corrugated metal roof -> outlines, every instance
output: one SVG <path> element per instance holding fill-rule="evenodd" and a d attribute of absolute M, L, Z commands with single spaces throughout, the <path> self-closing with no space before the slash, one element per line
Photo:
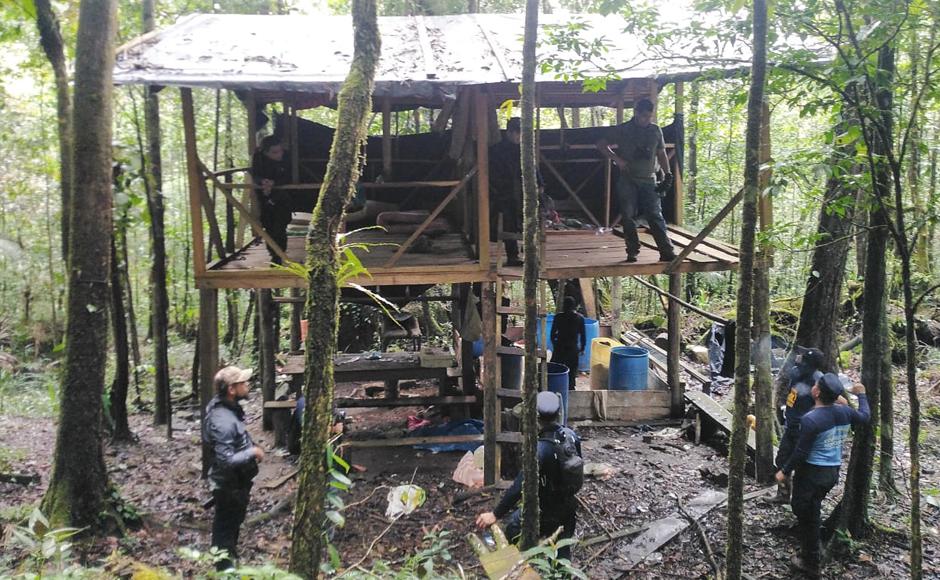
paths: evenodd
<path fill-rule="evenodd" d="M 118 84 L 142 84 L 278 91 L 296 91 L 333 95 L 339 89 L 349 69 L 353 48 L 351 17 L 341 16 L 196 14 L 182 18 L 175 25 L 131 42 L 119 50 L 113 80 Z M 516 82 L 521 78 L 524 15 L 464 14 L 428 17 L 381 17 L 382 55 L 376 82 L 376 96 L 405 96 L 429 99 L 447 98 L 458 85 Z M 605 38 L 611 48 L 595 60 L 597 66 L 586 71 L 595 73 L 608 66 L 621 71 L 622 78 L 647 78 L 708 69 L 741 68 L 749 57 L 747 47 L 724 47 L 722 65 L 711 59 L 697 60 L 694 56 L 661 60 L 650 54 L 636 37 L 624 33 L 625 22 L 617 16 L 555 14 L 539 16 L 543 28 L 583 21 L 588 27 L 581 34 L 586 40 Z M 554 72 L 538 72 L 537 81 L 558 81 Z M 540 47 L 540 58 L 548 53 L 549 47 Z"/>

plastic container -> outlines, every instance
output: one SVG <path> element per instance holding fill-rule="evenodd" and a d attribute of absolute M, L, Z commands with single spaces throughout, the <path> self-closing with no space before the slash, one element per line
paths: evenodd
<path fill-rule="evenodd" d="M 547 333 L 546 344 L 546 350 L 554 350 L 551 338 L 551 333 L 555 314 L 548 314 L 545 318 L 547 319 L 546 328 Z M 540 317 L 538 323 L 536 330 L 536 340 L 538 348 L 542 348 L 542 340 L 541 336 L 542 328 L 542 317 Z"/>
<path fill-rule="evenodd" d="M 519 390 L 522 384 L 524 363 L 524 353 L 500 353 L 499 355 L 501 374 L 501 388 Z"/>
<path fill-rule="evenodd" d="M 630 346 L 619 346 L 611 349 L 610 354 L 609 383 L 609 390 L 625 390 L 634 391 L 647 389 L 649 359 L 649 351 L 643 348 Z"/>
<path fill-rule="evenodd" d="M 480 338 L 472 342 L 472 356 L 477 359 L 483 355 L 484 346 L 484 342 L 482 336 Z"/>
<path fill-rule="evenodd" d="M 608 388 L 609 382 L 610 352 L 612 348 L 623 346 L 621 343 L 611 338 L 604 338 L 601 337 L 591 340 L 590 370 L 591 390 L 603 390 Z"/>
<path fill-rule="evenodd" d="M 586 338 L 586 345 L 584 353 L 579 356 L 578 367 L 578 371 L 583 372 L 590 372 L 591 368 L 591 358 L 592 344 L 593 340 L 599 336 L 599 323 L 596 319 L 584 318 Z"/>
<path fill-rule="evenodd" d="M 569 383 L 569 371 L 568 367 L 562 364 L 549 362 L 547 366 L 547 382 L 548 390 L 560 394 L 562 401 L 562 424 L 566 424 L 567 420 L 568 397 Z"/>

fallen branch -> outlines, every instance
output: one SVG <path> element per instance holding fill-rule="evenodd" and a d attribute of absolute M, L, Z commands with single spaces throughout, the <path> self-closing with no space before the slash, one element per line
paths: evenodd
<path fill-rule="evenodd" d="M 246 521 L 246 526 L 252 526 L 266 522 L 279 516 L 291 512 L 297 495 L 296 491 L 281 500 L 266 512 L 253 516 Z"/>
<path fill-rule="evenodd" d="M 11 472 L 9 473 L 0 473 L 0 482 L 13 483 L 15 484 L 28 485 L 32 483 L 37 483 L 41 480 L 39 474 L 23 473 L 15 473 Z"/>
<path fill-rule="evenodd" d="M 261 486 L 264 489 L 275 489 L 281 486 L 289 480 L 296 476 L 298 474 L 299 470 L 295 468 L 283 476 L 273 481 L 267 482 Z"/>
<path fill-rule="evenodd" d="M 724 575 L 715 558 L 715 556 L 704 530 L 699 520 L 689 515 L 686 511 L 680 498 L 677 497 L 677 505 L 679 514 L 683 516 L 695 529 L 704 547 L 704 550 L 710 564 L 714 571 L 716 580 L 723 580 Z"/>
<path fill-rule="evenodd" d="M 372 542 L 363 556 L 355 563 L 350 566 L 347 571 L 354 569 L 359 569 L 360 565 L 366 560 L 377 543 L 391 528 L 400 518 L 394 518 L 388 525 Z M 340 579 L 347 573 L 345 572 L 339 575 Z"/>

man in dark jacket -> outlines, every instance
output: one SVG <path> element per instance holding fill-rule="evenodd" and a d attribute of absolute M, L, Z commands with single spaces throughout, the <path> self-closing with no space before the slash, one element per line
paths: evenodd
<path fill-rule="evenodd" d="M 815 406 L 815 401 L 812 395 L 812 388 L 823 374 L 821 370 L 825 364 L 825 357 L 821 351 L 811 348 L 796 356 L 795 363 L 789 370 L 789 384 L 790 388 L 784 409 L 785 428 L 775 461 L 776 466 L 779 470 L 788 461 L 794 450 L 800 434 L 800 422 L 803 416 Z M 790 502 L 790 482 L 787 478 L 782 484 L 778 486 L 777 502 L 782 503 Z"/>
<path fill-rule="evenodd" d="M 214 379 L 216 394 L 206 408 L 202 437 L 210 452 L 210 464 L 208 477 L 215 507 L 212 529 L 212 546 L 227 552 L 227 556 L 216 563 L 217 571 L 233 568 L 233 562 L 237 557 L 237 546 L 240 527 L 245 518 L 253 478 L 258 472 L 258 465 L 264 458 L 264 451 L 254 444 L 244 422 L 245 414 L 238 401 L 246 398 L 250 389 L 249 381 L 253 371 L 231 366 L 219 370 Z"/>
<path fill-rule="evenodd" d="M 564 528 L 559 539 L 570 538 L 575 534 L 577 497 L 570 491 L 563 490 L 560 461 L 556 456 L 554 440 L 560 441 L 567 436 L 575 440 L 577 456 L 581 456 L 580 439 L 574 431 L 560 424 L 561 399 L 557 393 L 544 391 L 537 394 L 537 402 L 540 430 L 537 451 L 539 478 L 539 492 L 540 536 L 546 537 L 554 533 L 559 527 Z M 521 534 L 521 509 L 515 507 L 522 495 L 523 472 L 519 472 L 512 485 L 504 494 L 494 511 L 481 513 L 476 519 L 477 527 L 484 530 L 512 511 L 506 526 L 506 534 L 513 541 Z M 570 558 L 570 546 L 559 549 L 559 557 Z"/>
<path fill-rule="evenodd" d="M 491 241 L 496 241 L 498 216 L 503 215 L 503 232 L 517 234 L 522 232 L 522 206 L 523 200 L 521 158 L 521 120 L 517 117 L 508 119 L 502 141 L 489 147 L 490 223 Z M 519 257 L 518 243 L 517 239 L 505 239 L 504 243 L 507 259 L 506 266 L 521 266 L 522 262 Z M 543 180 L 537 168 L 537 181 L 540 194 L 543 190 Z"/>
<path fill-rule="evenodd" d="M 567 296 L 564 300 L 563 312 L 556 314 L 552 324 L 551 337 L 553 348 L 551 362 L 559 363 L 569 367 L 569 390 L 575 389 L 579 358 L 586 348 L 586 334 L 584 318 L 577 310 L 577 300 L 571 296 Z"/>
<path fill-rule="evenodd" d="M 838 481 L 842 457 L 842 449 L 851 426 L 868 423 L 870 412 L 864 386 L 859 384 L 852 389 L 858 397 L 858 411 L 846 404 L 837 404 L 844 388 L 838 376 L 828 372 L 818 380 L 810 390 L 816 405 L 801 418 L 799 440 L 793 453 L 776 474 L 777 481 L 781 482 L 795 470 L 791 507 L 799 523 L 799 536 L 801 543 L 801 554 L 790 559 L 793 566 L 813 579 L 819 577 L 821 553 L 821 504 L 825 497 Z"/>
<path fill-rule="evenodd" d="M 282 250 L 287 251 L 287 229 L 292 219 L 292 205 L 291 192 L 276 188 L 291 183 L 290 169 L 285 158 L 285 149 L 278 136 L 269 135 L 262 140 L 253 156 L 250 173 L 255 186 L 256 201 L 260 209 L 260 220 L 264 229 Z M 272 247 L 267 247 L 273 263 L 281 264 L 281 257 L 277 255 Z"/>

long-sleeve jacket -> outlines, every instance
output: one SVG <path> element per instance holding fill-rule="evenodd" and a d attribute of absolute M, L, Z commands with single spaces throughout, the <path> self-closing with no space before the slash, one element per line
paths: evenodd
<path fill-rule="evenodd" d="M 552 483 L 560 476 L 558 472 L 560 468 L 554 454 L 554 446 L 552 442 L 542 438 L 548 436 L 556 430 L 566 428 L 558 425 L 554 425 L 547 429 L 543 429 L 537 444 L 537 459 L 539 467 L 539 508 L 542 513 L 556 513 L 565 509 L 570 509 L 573 497 L 560 497 L 558 493 L 554 491 Z M 515 508 L 522 495 L 522 486 L 524 474 L 520 471 L 513 483 L 505 492 L 493 513 L 499 518 L 503 517 Z M 581 455 L 580 439 L 575 435 L 578 455 Z"/>
<path fill-rule="evenodd" d="M 795 450 L 781 470 L 788 475 L 802 463 L 820 466 L 841 466 L 842 449 L 851 425 L 868 423 L 871 414 L 866 394 L 860 394 L 858 411 L 847 405 L 836 404 L 815 408 L 803 416 L 800 425 L 800 436 Z"/>
<path fill-rule="evenodd" d="M 207 406 L 202 435 L 203 442 L 210 447 L 209 483 L 213 490 L 223 488 L 232 489 L 249 487 L 258 470 L 254 452 L 254 444 L 244 422 L 244 411 L 238 403 L 215 396 Z"/>
<path fill-rule="evenodd" d="M 584 318 L 578 312 L 563 312 L 556 315 L 553 322 L 551 333 L 551 339 L 555 351 L 576 353 L 585 351 L 586 346 L 586 334 Z"/>

